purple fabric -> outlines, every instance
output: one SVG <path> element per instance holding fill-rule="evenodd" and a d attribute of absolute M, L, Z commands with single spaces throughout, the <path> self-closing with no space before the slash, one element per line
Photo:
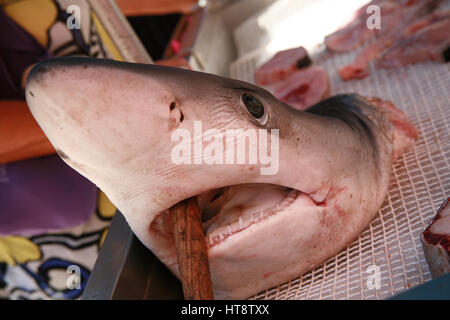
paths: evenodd
<path fill-rule="evenodd" d="M 49 156 L 0 165 L 0 235 L 34 235 L 57 229 L 70 228 L 85 222 L 95 211 L 97 196 L 97 189 L 95 185 L 68 166 L 57 156 Z"/>
<path fill-rule="evenodd" d="M 0 99 L 24 99 L 24 91 L 21 87 L 21 81 L 23 73 L 26 68 L 42 60 L 48 59 L 53 56 L 42 46 L 27 32 L 13 21 L 0 6 Z"/>

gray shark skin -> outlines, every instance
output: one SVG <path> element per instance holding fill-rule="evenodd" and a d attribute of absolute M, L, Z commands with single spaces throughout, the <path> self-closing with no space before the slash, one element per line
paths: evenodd
<path fill-rule="evenodd" d="M 26 98 L 32 113 L 64 161 L 101 188 L 123 214 L 136 235 L 175 275 L 179 275 L 168 209 L 185 198 L 196 196 L 205 219 L 204 226 L 215 299 L 241 299 L 290 280 L 311 269 L 341 251 L 363 231 L 376 214 L 386 196 L 394 149 L 395 126 L 390 121 L 390 112 L 376 106 L 361 96 L 353 94 L 334 96 L 314 106 L 305 112 L 296 110 L 277 100 L 266 90 L 248 83 L 199 72 L 161 66 L 135 64 L 88 58 L 69 57 L 38 63 L 30 73 L 26 88 Z M 175 144 L 170 135 L 179 128 L 193 132 L 194 121 L 202 121 L 203 131 L 213 128 L 223 132 L 227 129 L 279 129 L 279 170 L 273 175 L 260 175 L 261 164 L 174 164 L 170 155 Z M 263 105 L 266 121 L 260 122 L 249 113 L 243 100 L 244 95 L 250 95 Z"/>

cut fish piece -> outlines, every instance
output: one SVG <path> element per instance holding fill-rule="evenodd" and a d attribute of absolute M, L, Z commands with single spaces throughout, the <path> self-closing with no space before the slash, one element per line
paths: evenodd
<path fill-rule="evenodd" d="M 383 53 L 377 60 L 377 66 L 383 68 L 393 68 L 425 61 L 430 61 L 447 62 L 449 58 L 445 58 L 444 52 L 450 47 L 450 10 L 448 11 L 436 12 L 412 24 L 403 38 L 398 41 Z"/>
<path fill-rule="evenodd" d="M 302 47 L 298 47 L 278 52 L 268 61 L 258 68 L 255 72 L 255 83 L 264 86 L 284 79 L 298 69 L 309 66 L 311 62 L 306 50 Z"/>
<path fill-rule="evenodd" d="M 351 21 L 333 33 L 325 37 L 324 41 L 328 50 L 338 52 L 349 52 L 359 47 L 376 35 L 376 29 L 371 29 L 367 28 L 366 23 L 367 17 L 368 15 L 366 11 L 370 5 L 377 5 L 382 6 L 384 2 L 384 7 L 390 7 L 401 8 L 392 1 L 373 0 L 356 11 Z M 383 18 L 387 11 L 391 11 L 395 8 L 391 8 L 388 10 L 383 10 Z"/>
<path fill-rule="evenodd" d="M 383 100 L 377 97 L 368 97 L 367 100 L 374 105 L 387 111 L 390 115 L 390 120 L 393 125 L 394 123 L 394 131 L 393 144 L 394 142 L 393 159 L 395 160 L 414 144 L 418 136 L 417 130 L 414 126 L 410 121 L 405 113 L 399 109 L 397 109 L 391 101 Z"/>
<path fill-rule="evenodd" d="M 405 30 L 408 30 L 408 25 L 412 23 L 415 19 L 422 17 L 431 13 L 440 5 L 441 0 L 425 0 L 421 1 L 411 1 L 412 4 L 408 4 L 404 9 L 395 11 L 390 15 L 390 19 L 386 20 L 380 31 L 380 38 L 362 50 L 355 59 L 354 62 L 342 68 L 338 72 L 342 80 L 362 79 L 368 76 L 368 67 L 371 61 L 375 59 L 389 47 L 403 37 Z"/>
<path fill-rule="evenodd" d="M 322 67 L 313 66 L 300 70 L 294 72 L 286 79 L 275 84 L 272 90 L 275 97 L 298 110 L 304 110 L 326 98 L 329 94 L 329 82 L 327 73 Z"/>
<path fill-rule="evenodd" d="M 430 268 L 433 278 L 436 278 L 446 273 L 450 272 L 450 196 L 442 205 L 438 211 L 437 215 L 433 218 L 425 230 L 421 235 L 421 239 L 426 259 Z"/>

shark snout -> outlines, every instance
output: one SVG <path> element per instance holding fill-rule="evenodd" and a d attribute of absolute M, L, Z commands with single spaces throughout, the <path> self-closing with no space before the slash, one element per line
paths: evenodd
<path fill-rule="evenodd" d="M 56 108 L 52 108 L 55 104 L 52 102 L 58 94 L 65 94 L 68 98 L 70 93 L 65 91 L 65 87 L 69 86 L 75 87 L 77 82 L 75 79 L 71 79 L 70 74 L 71 69 L 76 69 L 75 65 L 70 65 L 58 58 L 40 62 L 33 66 L 28 75 L 25 90 L 25 94 L 28 105 L 35 118 L 41 116 L 41 113 L 46 113 L 50 116 L 49 112 L 50 110 L 53 116 L 58 116 L 67 104 L 61 104 Z"/>
<path fill-rule="evenodd" d="M 39 78 L 46 73 L 49 69 L 49 63 L 45 61 L 44 62 L 40 62 L 34 65 L 30 71 L 28 75 L 27 82 L 27 86 L 34 82 L 39 81 Z"/>

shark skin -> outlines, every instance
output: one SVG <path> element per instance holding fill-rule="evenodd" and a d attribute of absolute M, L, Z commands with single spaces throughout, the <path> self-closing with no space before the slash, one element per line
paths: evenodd
<path fill-rule="evenodd" d="M 392 110 L 382 108 L 355 94 L 338 95 L 325 100 L 305 111 L 298 111 L 275 99 L 268 91 L 248 83 L 199 72 L 162 66 L 136 64 L 77 57 L 66 57 L 41 62 L 31 70 L 26 87 L 26 99 L 33 115 L 63 160 L 102 189 L 123 214 L 136 236 L 179 278 L 179 274 L 168 208 L 185 199 L 196 195 L 202 214 L 215 299 L 242 299 L 299 276 L 341 251 L 363 231 L 376 214 L 386 196 L 395 146 L 396 126 L 390 119 Z M 279 169 L 275 174 L 261 175 L 262 164 L 174 164 L 170 157 L 174 144 L 170 137 L 175 129 L 185 129 L 193 133 L 194 121 L 201 121 L 204 130 L 213 129 L 223 132 L 228 129 L 279 129 Z M 249 113 L 245 98 L 249 95 L 263 106 L 265 122 Z M 202 140 L 204 148 L 209 144 Z"/>

